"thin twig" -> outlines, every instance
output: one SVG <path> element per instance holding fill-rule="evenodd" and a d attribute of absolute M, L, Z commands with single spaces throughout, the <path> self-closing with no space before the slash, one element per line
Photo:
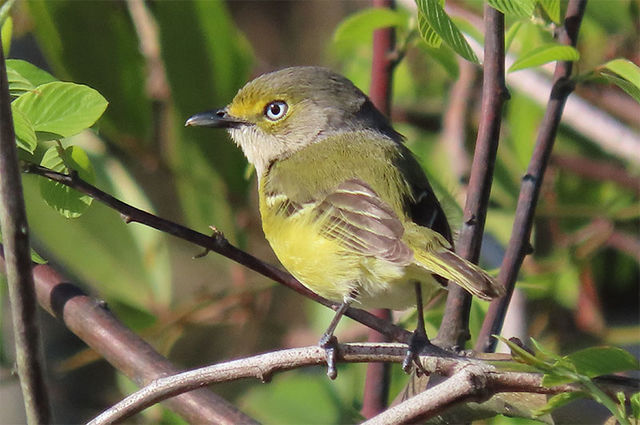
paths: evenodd
<path fill-rule="evenodd" d="M 162 356 L 157 351 L 119 321 L 108 309 L 104 303 L 86 295 L 80 288 L 72 284 L 52 267 L 48 265 L 34 265 L 33 276 L 37 298 L 43 309 L 53 316 L 64 322 L 67 328 L 103 357 L 117 369 L 138 385 L 143 386 L 160 377 L 180 373 L 179 369 Z M 254 423 L 253 419 L 245 415 L 225 400 L 210 391 L 203 389 L 167 401 L 168 406 L 190 423 L 218 423 L 223 424 Z M 5 269 L 5 258 L 0 254 L 0 271 Z"/>
<path fill-rule="evenodd" d="M 65 185 L 87 195 L 120 213 L 126 223 L 136 222 L 151 227 L 215 252 L 226 257 L 284 285 L 304 296 L 335 310 L 339 305 L 317 295 L 306 288 L 288 273 L 272 265 L 266 263 L 232 245 L 220 232 L 211 237 L 129 205 L 79 178 L 76 173 L 69 175 L 57 172 L 35 164 L 26 164 L 24 171 L 30 173 L 42 176 Z M 393 340 L 404 343 L 408 343 L 411 332 L 378 318 L 363 310 L 350 307 L 345 315 L 388 336 Z"/>
<path fill-rule="evenodd" d="M 482 100 L 482 109 L 475 150 L 467 193 L 467 198 L 463 214 L 463 221 L 456 247 L 457 253 L 476 264 L 479 257 L 493 175 L 494 167 L 500 132 L 502 108 L 509 95 L 505 85 L 504 56 L 504 15 L 487 4 L 485 8 L 485 45 Z M 437 338 L 439 345 L 463 347 L 469 337 L 468 325 L 471 296 L 463 289 L 456 285 L 450 285 L 444 316 Z"/>
<path fill-rule="evenodd" d="M 31 258 L 28 229 L 14 129 L 10 103 L 9 88 L 3 50 L 0 42 L 0 208 L 1 232 L 5 250 L 7 277 L 15 343 L 17 369 L 23 396 L 28 424 L 45 424 L 51 422 L 51 415 L 42 362 L 40 358 L 40 338 L 37 317 L 37 304 L 31 272 Z"/>
<path fill-rule="evenodd" d="M 536 206 L 544 174 L 547 167 L 566 100 L 573 90 L 573 84 L 571 79 L 572 62 L 557 62 L 553 87 L 546 111 L 540 127 L 533 154 L 526 173 L 523 178 L 511 236 L 501 267 L 498 279 L 501 284 L 505 286 L 507 293 L 504 297 L 491 303 L 475 348 L 479 351 L 493 351 L 497 341 L 490 335 L 499 334 L 523 259 L 530 249 L 529 241 Z M 559 43 L 575 47 L 579 28 L 586 6 L 586 0 L 569 0 L 564 24 L 559 33 Z"/>
<path fill-rule="evenodd" d="M 373 51 L 371 77 L 371 83 L 369 93 L 369 97 L 378 110 L 387 116 L 390 115 L 391 107 L 392 77 L 396 62 L 390 57 L 395 47 L 395 31 L 393 27 L 376 29 L 373 34 Z M 387 408 L 390 382 L 390 363 L 370 363 L 367 367 L 361 413 L 367 419 L 380 413 Z M 374 342 L 388 342 L 390 338 L 370 328 L 367 341 Z M 395 0 L 372 0 L 373 7 L 395 9 Z M 392 316 L 389 309 L 375 309 L 370 312 L 376 316 L 387 321 L 391 321 Z"/>

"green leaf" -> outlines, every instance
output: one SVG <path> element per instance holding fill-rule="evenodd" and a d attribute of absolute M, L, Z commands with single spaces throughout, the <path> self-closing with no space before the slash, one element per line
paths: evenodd
<path fill-rule="evenodd" d="M 515 21 L 507 31 L 505 35 L 505 52 L 508 51 L 517 33 L 520 29 L 522 26 L 522 21 Z"/>
<path fill-rule="evenodd" d="M 10 96 L 17 97 L 35 88 L 33 84 L 13 69 L 9 68 L 7 63 L 7 75 L 9 86 Z"/>
<path fill-rule="evenodd" d="M 560 0 L 538 0 L 543 9 L 552 21 L 557 24 L 561 23 L 562 15 L 561 17 L 562 11 Z"/>
<path fill-rule="evenodd" d="M 346 40 L 359 39 L 369 40 L 372 33 L 375 29 L 390 27 L 406 27 L 408 23 L 408 15 L 402 10 L 393 10 L 385 8 L 369 8 L 358 12 L 348 17 L 341 22 L 334 33 L 334 42 L 341 42 Z"/>
<path fill-rule="evenodd" d="M 425 42 L 428 47 L 435 48 L 439 48 L 442 43 L 442 39 L 436 32 L 430 24 L 426 17 L 422 13 L 418 13 L 418 24 L 419 32 L 422 38 Z"/>
<path fill-rule="evenodd" d="M 40 187 L 41 195 L 46 203 L 66 218 L 76 218 L 82 215 L 88 208 L 91 204 L 92 198 L 60 183 L 43 178 L 40 183 Z M 72 170 L 77 172 L 80 178 L 92 184 L 95 179 L 93 168 L 85 151 L 77 146 L 68 147 L 64 149 L 59 146 L 53 146 L 46 151 L 40 164 L 57 172 L 68 173 Z"/>
<path fill-rule="evenodd" d="M 579 380 L 579 376 L 574 373 L 567 373 L 566 369 L 561 371 L 559 366 L 554 366 L 555 370 L 552 370 L 548 373 L 544 375 L 541 384 L 546 387 L 551 387 L 570 383 L 575 382 Z"/>
<path fill-rule="evenodd" d="M 9 80 L 10 90 L 27 88 L 24 92 L 31 90 L 40 85 L 56 81 L 58 80 L 49 73 L 26 61 L 17 59 L 7 59 L 6 63 Z M 17 87 L 11 88 L 13 78 Z"/>
<path fill-rule="evenodd" d="M 505 338 L 498 336 L 495 337 L 504 343 L 510 348 L 513 359 L 520 362 L 533 366 L 543 371 L 547 371 L 550 369 L 550 365 L 549 365 L 513 342 Z"/>
<path fill-rule="evenodd" d="M 31 249 L 31 261 L 37 264 L 46 264 L 47 262 L 47 260 L 45 259 L 36 252 L 35 250 Z"/>
<path fill-rule="evenodd" d="M 628 60 L 619 58 L 610 61 L 603 65 L 603 69 L 604 68 L 613 72 L 626 80 L 630 82 L 637 87 L 640 88 L 640 67 Z"/>
<path fill-rule="evenodd" d="M 460 31 L 446 13 L 438 0 L 415 0 L 418 6 L 419 16 L 423 16 L 431 29 L 440 37 L 457 53 L 469 61 L 475 63 L 479 63 L 478 59 L 473 51 Z M 423 33 L 422 25 L 420 25 L 420 33 L 425 41 L 434 37 L 428 33 Z"/>
<path fill-rule="evenodd" d="M 15 107 L 12 102 L 12 111 L 15 134 L 18 147 L 32 154 L 37 146 L 37 139 L 35 131 L 31 122 L 27 116 L 19 109 Z"/>
<path fill-rule="evenodd" d="M 609 74 L 603 73 L 600 75 L 609 82 L 614 84 L 620 88 L 633 98 L 640 104 L 640 89 L 628 81 L 624 79 Z"/>
<path fill-rule="evenodd" d="M 545 359 L 546 360 L 553 360 L 557 361 L 560 360 L 560 356 L 557 355 L 544 348 L 538 341 L 533 338 L 529 338 L 534 347 L 537 353 L 537 358 L 538 356 L 539 358 L 541 354 Z"/>
<path fill-rule="evenodd" d="M 528 18 L 532 16 L 534 11 L 537 0 L 488 0 L 489 5 L 507 15 L 511 15 L 517 18 Z"/>
<path fill-rule="evenodd" d="M 104 112 L 108 103 L 97 91 L 87 86 L 66 82 L 51 82 L 39 86 L 35 89 L 21 96 L 14 101 L 15 107 L 20 109 L 31 121 L 35 130 L 39 135 L 40 140 L 52 140 L 59 138 L 72 136 L 93 125 Z"/>
<path fill-rule="evenodd" d="M 0 8 L 0 25 L 4 24 L 4 23 L 7 19 L 11 19 L 9 14 L 12 7 L 15 2 L 15 0 L 7 0 Z M 6 56 L 7 52 L 5 52 Z"/>
<path fill-rule="evenodd" d="M 5 58 L 10 55 L 10 50 L 13 32 L 13 20 L 9 14 L 11 9 L 15 2 L 15 0 L 7 0 L 0 8 L 0 34 L 4 56 Z"/>
<path fill-rule="evenodd" d="M 554 410 L 563 406 L 573 401 L 578 399 L 587 397 L 586 393 L 578 392 L 567 392 L 555 395 L 548 400 L 547 404 L 543 407 L 533 412 L 537 416 L 541 416 L 549 413 Z"/>
<path fill-rule="evenodd" d="M 580 57 L 579 52 L 573 47 L 554 44 L 545 44 L 527 52 L 513 63 L 509 69 L 509 72 L 520 70 L 527 68 L 539 66 L 554 61 L 577 61 Z"/>
<path fill-rule="evenodd" d="M 631 370 L 636 370 L 640 368 L 640 364 L 636 358 L 628 352 L 618 347 L 591 347 L 568 355 L 563 358 L 571 362 L 575 367 L 577 372 L 590 378 L 602 375 Z"/>
<path fill-rule="evenodd" d="M 13 19 L 9 16 L 2 24 L 2 26 L 0 30 L 0 34 L 2 42 L 2 46 L 5 57 L 10 53 L 10 49 L 12 37 L 13 25 Z"/>
<path fill-rule="evenodd" d="M 634 419 L 640 419 L 640 392 L 638 392 L 631 395 L 630 400 L 632 414 Z"/>
<path fill-rule="evenodd" d="M 619 79 L 605 73 L 601 73 L 601 75 L 611 82 L 617 85 L 631 96 L 637 101 L 640 102 L 640 67 L 628 60 L 619 58 L 610 61 L 603 65 L 601 69 L 607 70 L 615 74 L 621 78 Z"/>

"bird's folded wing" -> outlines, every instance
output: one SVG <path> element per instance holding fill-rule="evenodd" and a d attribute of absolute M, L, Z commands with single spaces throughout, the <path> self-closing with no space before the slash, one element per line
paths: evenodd
<path fill-rule="evenodd" d="M 413 252 L 402 240 L 404 227 L 398 216 L 387 203 L 383 201 L 369 185 L 358 179 L 351 179 L 342 183 L 315 206 L 316 217 L 321 226 L 321 231 L 325 236 L 338 240 L 345 248 L 363 255 L 375 257 L 401 265 L 406 265 L 411 263 L 413 259 Z"/>

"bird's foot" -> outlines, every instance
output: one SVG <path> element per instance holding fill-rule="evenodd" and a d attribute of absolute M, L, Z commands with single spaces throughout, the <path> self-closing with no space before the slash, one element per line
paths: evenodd
<path fill-rule="evenodd" d="M 324 349 L 326 354 L 327 372 L 327 376 L 332 380 L 336 379 L 337 375 L 337 370 L 336 365 L 338 353 L 338 341 L 336 337 L 332 335 L 325 334 L 319 342 L 319 346 Z"/>
<path fill-rule="evenodd" d="M 410 373 L 413 364 L 416 364 L 416 373 L 418 376 L 422 374 L 428 375 L 429 374 L 422 364 L 419 356 L 425 348 L 432 345 L 427 336 L 424 330 L 417 329 L 413 332 L 408 345 L 408 349 L 402 364 L 402 367 L 405 373 Z"/>

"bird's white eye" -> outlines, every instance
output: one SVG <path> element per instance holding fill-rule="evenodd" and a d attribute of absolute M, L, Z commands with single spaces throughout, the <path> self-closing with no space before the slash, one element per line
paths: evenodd
<path fill-rule="evenodd" d="M 268 119 L 272 121 L 276 121 L 284 117 L 288 109 L 288 106 L 286 102 L 279 100 L 269 103 L 265 108 L 264 114 Z"/>

